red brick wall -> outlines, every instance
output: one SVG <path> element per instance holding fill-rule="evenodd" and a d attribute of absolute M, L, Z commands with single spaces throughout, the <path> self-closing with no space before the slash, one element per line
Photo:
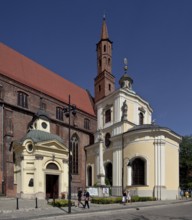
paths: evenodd
<path fill-rule="evenodd" d="M 51 126 L 51 133 L 57 134 L 58 128 L 59 127 L 60 136 L 64 139 L 65 144 L 68 146 L 68 120 L 64 115 L 64 121 L 60 121 L 56 119 L 56 107 L 62 107 L 67 106 L 67 103 L 63 103 L 47 95 L 20 84 L 5 77 L 0 74 L 0 84 L 3 86 L 4 94 L 3 100 L 0 100 L 0 104 L 4 105 L 7 113 L 10 116 L 6 117 L 4 113 L 4 122 L 2 122 L 2 109 L 0 109 L 0 134 L 2 134 L 3 124 L 6 131 L 4 138 L 4 160 L 6 161 L 5 166 L 3 171 L 2 168 L 2 136 L 0 136 L 0 178 L 0 195 L 2 192 L 2 175 L 6 176 L 5 177 L 6 183 L 5 192 L 7 196 L 11 196 L 16 195 L 16 192 L 13 179 L 14 177 L 13 168 L 14 170 L 13 157 L 13 152 L 10 148 L 11 142 L 15 140 L 19 140 L 26 134 L 29 122 L 31 121 L 35 113 L 39 110 L 40 106 L 40 101 L 41 97 L 46 106 L 46 112 L 49 114 Z M 77 114 L 75 118 L 75 127 L 73 127 L 74 123 L 73 117 L 71 123 L 72 127 L 71 131 L 71 135 L 76 132 L 80 140 L 79 147 L 79 175 L 74 175 L 73 178 L 72 186 L 74 189 L 79 186 L 84 187 L 85 185 L 85 158 L 84 147 L 90 143 L 90 137 L 96 129 L 96 118 L 84 112 L 77 110 Z M 17 91 L 24 91 L 28 96 L 28 109 L 22 108 L 17 105 Z M 84 129 L 84 119 L 87 118 L 90 120 L 90 130 Z M 7 132 L 9 123 L 7 121 L 11 119 L 13 126 L 13 133 Z M 71 96 L 71 103 L 74 104 L 73 100 Z"/>

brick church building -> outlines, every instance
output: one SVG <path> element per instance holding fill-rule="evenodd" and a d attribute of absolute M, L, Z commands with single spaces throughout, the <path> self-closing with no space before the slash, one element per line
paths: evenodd
<path fill-rule="evenodd" d="M 68 81 L 55 73 L 35 62 L 2 43 L 0 43 L 0 139 L 0 195 L 13 196 L 26 192 L 30 197 L 34 194 L 39 193 L 38 189 L 41 188 L 40 198 L 46 194 L 52 194 L 51 189 L 56 187 L 56 196 L 60 196 L 61 191 L 67 191 L 67 184 L 68 172 L 67 167 L 63 176 L 64 168 L 62 164 L 66 164 L 68 156 L 61 161 L 56 162 L 56 155 L 60 156 L 64 151 L 68 149 L 68 132 L 69 120 L 65 115 L 63 109 L 68 106 L 69 98 L 70 94 L 71 104 L 76 106 L 76 115 L 71 117 L 71 135 L 73 159 L 72 160 L 72 193 L 77 191 L 77 187 L 85 187 L 85 159 L 84 146 L 89 145 L 93 140 L 93 133 L 96 128 L 96 117 L 94 107 L 94 100 L 87 90 L 81 88 L 73 83 Z M 39 172 L 42 174 L 43 181 L 39 178 L 38 182 L 34 182 L 37 178 Z M 43 167 L 39 168 L 42 172 L 36 170 L 41 162 Z M 57 170 L 57 178 L 55 178 L 54 170 Z M 48 182 L 52 185 L 47 189 Z"/>

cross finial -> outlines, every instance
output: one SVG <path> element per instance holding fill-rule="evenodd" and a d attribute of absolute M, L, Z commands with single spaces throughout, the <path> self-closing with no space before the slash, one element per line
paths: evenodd
<path fill-rule="evenodd" d="M 104 10 L 103 16 L 103 20 L 107 19 L 106 18 L 106 14 Z"/>
<path fill-rule="evenodd" d="M 128 63 L 127 58 L 124 58 L 124 67 L 125 75 L 128 69 Z"/>

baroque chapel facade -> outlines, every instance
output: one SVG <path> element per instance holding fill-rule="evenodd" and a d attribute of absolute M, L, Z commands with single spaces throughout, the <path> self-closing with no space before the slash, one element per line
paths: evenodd
<path fill-rule="evenodd" d="M 111 186 L 113 196 L 121 196 L 123 190 L 130 190 L 132 195 L 147 196 L 154 197 L 158 199 L 174 199 L 178 198 L 179 186 L 179 143 L 182 141 L 180 136 L 168 128 L 160 126 L 152 122 L 152 109 L 148 102 L 139 96 L 132 88 L 133 80 L 127 73 L 128 68 L 125 61 L 124 75 L 119 79 L 119 89 L 115 90 L 115 81 L 112 72 L 112 43 L 109 38 L 105 19 L 103 19 L 101 38 L 97 45 L 97 60 L 98 72 L 95 81 L 95 102 L 97 114 L 97 130 L 95 134 L 95 140 L 94 144 L 85 147 L 86 153 L 86 182 L 87 186 L 91 187 L 95 185 L 102 187 Z"/>

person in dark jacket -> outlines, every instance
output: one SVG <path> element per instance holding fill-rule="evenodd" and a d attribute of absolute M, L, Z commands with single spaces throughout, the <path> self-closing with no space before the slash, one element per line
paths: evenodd
<path fill-rule="evenodd" d="M 84 204 L 82 202 L 82 195 L 83 193 L 81 188 L 79 188 L 78 191 L 77 195 L 78 199 L 78 207 L 80 207 L 80 203 L 84 208 Z"/>
<path fill-rule="evenodd" d="M 87 205 L 88 208 L 90 208 L 89 205 L 90 195 L 88 191 L 86 189 L 84 192 L 85 203 L 84 207 L 85 209 Z"/>

